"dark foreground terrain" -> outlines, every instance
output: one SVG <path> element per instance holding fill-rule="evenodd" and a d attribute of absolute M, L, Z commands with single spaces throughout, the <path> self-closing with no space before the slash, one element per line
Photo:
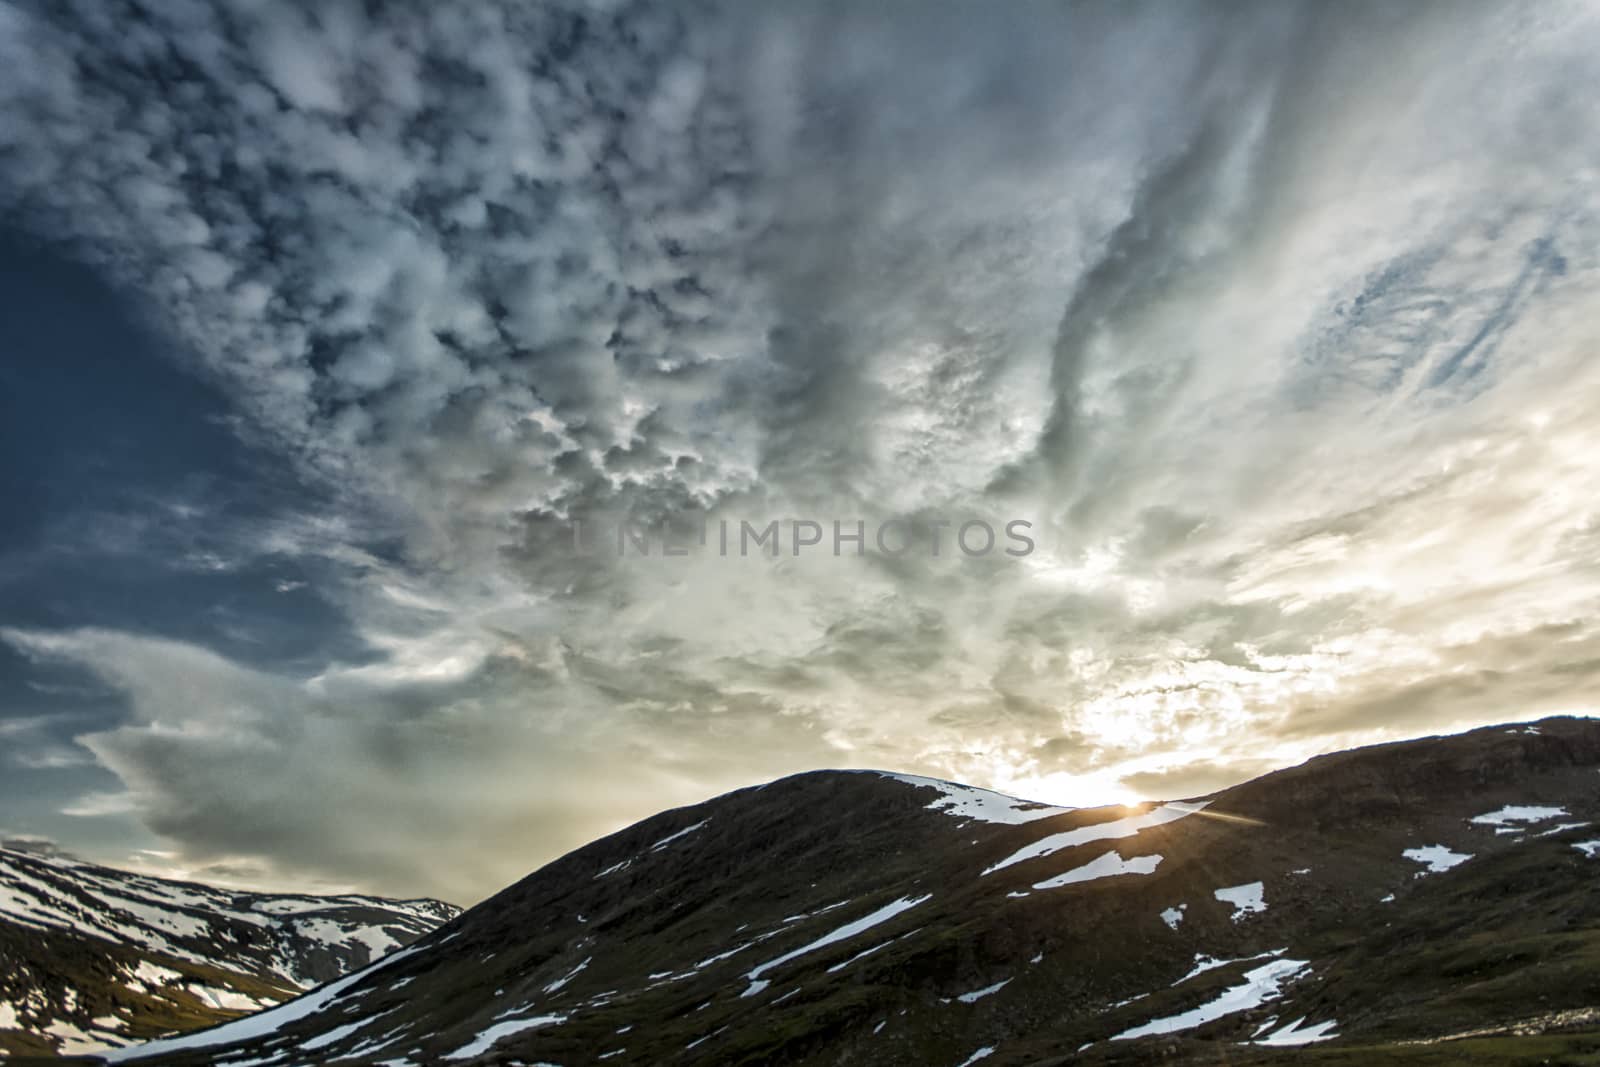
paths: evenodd
<path fill-rule="evenodd" d="M 1600 723 L 1566 718 L 1339 753 L 1188 803 L 1061 811 L 945 783 L 867 772 L 810 772 L 659 815 L 563 857 L 380 963 L 282 1007 L 207 1032 L 113 1054 L 117 1062 L 199 1065 L 819 1064 L 905 1065 L 1124 1064 L 1600 1064 Z"/>

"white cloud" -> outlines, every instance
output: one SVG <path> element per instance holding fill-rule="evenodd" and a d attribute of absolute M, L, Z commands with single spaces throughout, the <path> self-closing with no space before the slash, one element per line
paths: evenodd
<path fill-rule="evenodd" d="M 776 771 L 829 763 L 879 764 L 998 784 L 1197 781 L 1361 739 L 1593 704 L 1594 406 L 1595 153 L 1580 88 L 1595 79 L 1595 16 L 1580 6 L 1319 9 L 1314 7 L 1018 8 L 976 16 L 961 5 L 629 7 L 607 15 L 561 5 L 440 4 L 370 22 L 358 6 L 174 5 L 116 24 L 89 0 L 0 15 L 1 197 L 143 294 L 264 431 L 337 501 L 331 511 L 172 547 L 195 567 L 312 557 L 338 574 L 316 590 L 342 609 L 374 657 L 287 676 L 129 633 L 8 631 L 17 648 L 88 665 L 131 699 L 133 722 L 85 741 L 125 781 L 143 818 L 195 856 L 257 856 L 307 876 L 428 881 L 416 843 L 449 850 L 468 894 L 616 821 Z M 557 548 L 568 515 L 656 517 L 689 510 L 720 518 L 972 515 L 1034 519 L 1041 548 L 1024 563 L 857 559 L 575 561 Z"/>
<path fill-rule="evenodd" d="M 62 814 L 74 817 L 93 818 L 127 814 L 138 810 L 137 802 L 129 792 L 99 792 L 86 794 L 63 809 Z"/>

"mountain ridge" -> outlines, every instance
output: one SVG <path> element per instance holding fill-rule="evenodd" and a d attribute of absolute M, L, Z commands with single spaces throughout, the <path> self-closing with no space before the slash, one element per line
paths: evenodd
<path fill-rule="evenodd" d="M 1600 722 L 1558 718 L 1333 753 L 1188 802 L 1060 810 L 941 780 L 865 770 L 806 772 L 657 814 L 558 858 L 385 961 L 286 1007 L 216 1029 L 112 1055 L 111 1062 L 199 1065 L 241 1060 L 284 1067 L 329 1063 L 421 1067 L 515 1063 L 968 1064 L 1275 1063 L 1287 1055 L 1332 1063 L 1429 1062 L 1444 1038 L 1479 1031 L 1471 1043 L 1600 1041 L 1580 1030 L 1600 987 L 1600 831 Z M 1543 1037 L 1505 1037 L 1521 1026 Z"/>
<path fill-rule="evenodd" d="M 355 894 L 331 896 L 232 890 L 115 869 L 63 856 L 0 847 L 0 1053 L 29 1054 L 73 1053 L 201 1027 L 272 1005 L 363 966 L 459 914 L 455 906 L 423 898 L 405 901 Z"/>

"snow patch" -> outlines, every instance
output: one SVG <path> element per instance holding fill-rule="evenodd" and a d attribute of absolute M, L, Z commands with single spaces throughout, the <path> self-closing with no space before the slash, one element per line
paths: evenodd
<path fill-rule="evenodd" d="M 547 994 L 556 993 L 586 968 L 593 958 L 589 957 L 583 960 L 564 976 L 551 982 L 545 986 L 543 991 Z"/>
<path fill-rule="evenodd" d="M 702 1043 L 720 1034 L 729 1028 L 724 1026 L 691 1042 L 686 1046 L 686 1050 L 691 1050 Z"/>
<path fill-rule="evenodd" d="M 1264 883 L 1259 881 L 1236 886 L 1218 889 L 1212 895 L 1219 901 L 1231 904 L 1235 909 L 1231 919 L 1235 922 L 1240 922 L 1246 915 L 1263 912 L 1268 909 L 1264 897 Z"/>
<path fill-rule="evenodd" d="M 160 985 L 178 981 L 184 976 L 178 971 L 152 963 L 147 960 L 141 960 L 137 965 L 133 973 L 136 978 L 148 982 Z"/>
<path fill-rule="evenodd" d="M 1473 817 L 1466 821 L 1478 825 L 1506 826 L 1513 823 L 1538 823 L 1569 814 L 1563 807 L 1522 806 L 1508 805 L 1498 810 Z"/>
<path fill-rule="evenodd" d="M 1301 1029 L 1301 1025 L 1306 1019 L 1302 1017 L 1267 1036 L 1251 1043 L 1266 1046 L 1298 1046 L 1332 1039 L 1338 1036 L 1335 1031 L 1337 1020 L 1329 1020 Z"/>
<path fill-rule="evenodd" d="M 236 1011 L 249 1012 L 258 1011 L 275 1003 L 271 1000 L 261 1000 L 229 988 L 199 984 L 189 984 L 187 990 L 213 1008 Z"/>
<path fill-rule="evenodd" d="M 1417 877 L 1421 877 L 1425 874 L 1444 872 L 1472 858 L 1472 854 L 1457 853 L 1442 845 L 1431 845 L 1418 848 L 1407 849 L 1402 852 L 1404 857 L 1427 866 L 1427 872 L 1417 872 Z"/>
<path fill-rule="evenodd" d="M 415 954 L 421 946 L 411 946 L 394 953 L 354 973 L 280 1006 L 223 1025 L 186 1035 L 162 1039 L 106 1054 L 107 1061 L 116 1062 L 182 1050 L 241 1042 L 274 1033 L 281 1027 L 319 1012 L 340 998 L 346 990 L 375 971 Z"/>
<path fill-rule="evenodd" d="M 1228 988 L 1213 1000 L 1181 1014 L 1156 1019 L 1115 1036 L 1111 1040 L 1126 1040 L 1157 1034 L 1171 1033 L 1195 1028 L 1230 1014 L 1255 1008 L 1279 996 L 1283 983 L 1298 975 L 1308 967 L 1308 961 L 1279 959 L 1246 973 L 1242 984 Z"/>
<path fill-rule="evenodd" d="M 303 1050 L 315 1050 L 335 1044 L 370 1024 L 374 1019 L 363 1017 L 353 1022 L 331 1029 L 306 1040 L 298 1047 Z"/>
<path fill-rule="evenodd" d="M 560 1024 L 566 1021 L 566 1017 L 561 1015 L 542 1015 L 511 1020 L 493 1025 L 478 1035 L 470 1042 L 454 1051 L 444 1055 L 444 1059 L 469 1059 L 487 1052 L 502 1038 L 531 1029 Z"/>
<path fill-rule="evenodd" d="M 918 897 L 906 897 L 900 898 L 869 914 L 835 929 L 827 934 L 799 948 L 759 965 L 745 976 L 750 985 L 740 997 L 755 996 L 771 983 L 761 979 L 761 975 L 774 968 L 810 952 L 847 939 L 884 922 L 930 899 L 931 893 Z"/>
<path fill-rule="evenodd" d="M 658 851 L 675 841 L 704 827 L 710 821 L 708 819 L 694 824 L 661 839 L 651 846 L 650 851 Z"/>
<path fill-rule="evenodd" d="M 983 998 L 998 992 L 1013 979 L 1008 978 L 999 982 L 981 989 L 959 995 L 955 998 L 963 1004 L 971 1004 Z"/>
<path fill-rule="evenodd" d="M 1117 851 L 1113 850 L 1084 865 L 1047 880 L 1034 884 L 1033 889 L 1038 890 L 1057 888 L 1065 885 L 1121 875 L 1150 875 L 1162 861 L 1163 856 L 1155 854 L 1124 859 Z"/>
<path fill-rule="evenodd" d="M 914 786 L 938 789 L 942 795 L 927 805 L 928 809 L 942 811 L 951 816 L 998 824 L 1018 825 L 1069 812 L 1077 809 L 1046 805 L 983 789 L 943 780 L 914 775 L 886 772 L 876 772 L 882 775 Z"/>
<path fill-rule="evenodd" d="M 1145 812 L 1123 818 L 1101 822 L 1050 835 L 1022 848 L 1005 859 L 981 872 L 986 875 L 1024 861 L 1049 855 L 1061 850 L 1097 841 L 1118 839 L 1132 836 L 1144 829 L 1175 821 L 1203 809 L 1207 802 L 1191 804 L 1173 802 L 1157 806 Z"/>
<path fill-rule="evenodd" d="M 892 939 L 877 944 L 859 952 L 845 960 L 827 968 L 827 973 L 836 973 L 842 970 L 861 959 L 871 955 L 890 944 L 896 939 Z"/>
<path fill-rule="evenodd" d="M 1187 903 L 1182 903 L 1164 910 L 1159 914 L 1162 920 L 1171 930 L 1177 930 L 1183 919 L 1187 907 Z"/>
<path fill-rule="evenodd" d="M 621 861 L 600 871 L 594 875 L 594 879 L 606 877 L 630 866 L 632 862 L 632 857 Z"/>
<path fill-rule="evenodd" d="M 1252 962 L 1258 959 L 1281 956 L 1287 951 L 1287 946 L 1248 957 L 1228 959 L 1210 957 L 1204 954 L 1195 954 L 1194 965 L 1190 971 L 1173 983 L 1173 987 L 1183 984 L 1198 975 L 1217 968 L 1238 963 Z"/>
<path fill-rule="evenodd" d="M 108 1044 L 101 1036 L 85 1032 L 67 1020 L 54 1020 L 42 1032 L 56 1039 L 58 1053 L 66 1056 L 102 1052 L 108 1049 Z"/>

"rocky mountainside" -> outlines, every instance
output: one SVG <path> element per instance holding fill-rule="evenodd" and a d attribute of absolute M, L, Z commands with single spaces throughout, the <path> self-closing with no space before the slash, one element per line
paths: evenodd
<path fill-rule="evenodd" d="M 267 1007 L 368 964 L 427 933 L 460 912 L 454 906 L 431 900 L 395 901 L 363 896 L 291 896 L 232 891 L 119 871 L 66 858 L 0 848 L 0 1054 L 67 1054 L 127 1044 L 175 1031 L 203 1027 Z"/>
<path fill-rule="evenodd" d="M 1600 1062 L 1600 1028 L 1600 722 L 1565 718 L 1339 753 L 1203 798 L 1134 807 L 1057 810 L 945 782 L 874 772 L 811 772 L 658 815 L 562 857 L 386 960 L 281 1007 L 208 1031 L 111 1054 L 116 1063 L 281 1065 L 717 1064 L 946 1065 Z"/>

